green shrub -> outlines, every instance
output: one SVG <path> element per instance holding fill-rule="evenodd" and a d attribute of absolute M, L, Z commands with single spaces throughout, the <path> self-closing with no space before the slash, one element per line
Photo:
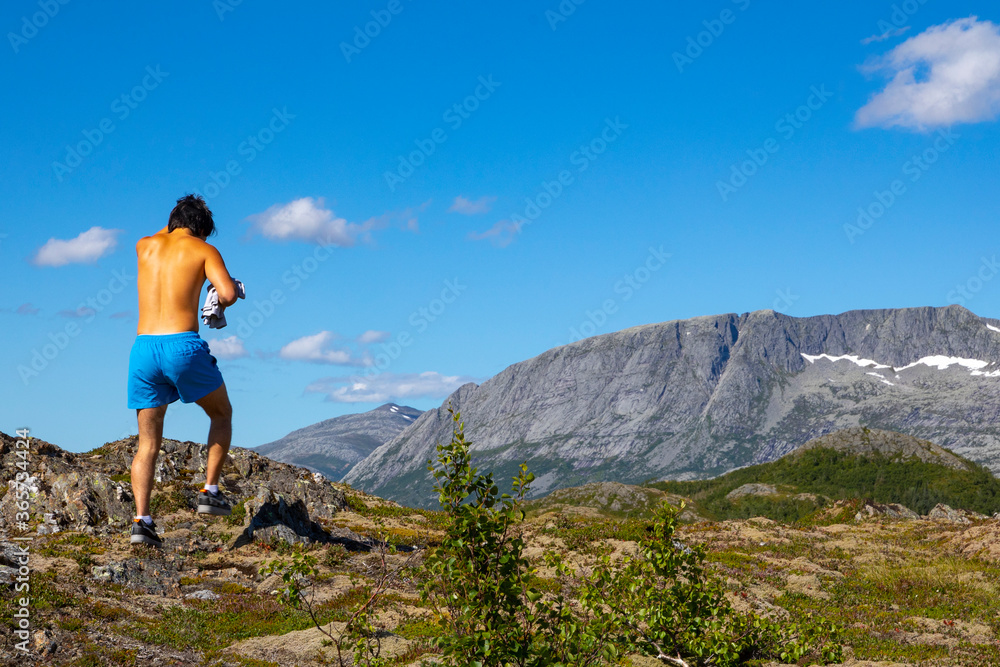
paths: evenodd
<path fill-rule="evenodd" d="M 443 541 L 427 555 L 420 588 L 422 600 L 435 610 L 441 633 L 433 640 L 447 665 L 493 667 L 559 665 L 578 667 L 617 663 L 626 652 L 637 652 L 676 664 L 703 665 L 739 665 L 751 660 L 778 659 L 789 663 L 807 657 L 823 663 L 840 660 L 839 628 L 828 622 L 806 618 L 790 624 L 737 613 L 725 597 L 722 585 L 706 570 L 704 546 L 687 547 L 673 538 L 680 509 L 663 502 L 649 531 L 637 531 L 642 554 L 613 563 L 605 553 L 591 574 L 582 581 L 557 552 L 545 551 L 544 561 L 557 572 L 557 580 L 541 579 L 530 566 L 517 526 L 525 518 L 520 508 L 533 477 L 523 463 L 509 493 L 501 495 L 490 474 L 481 475 L 471 464 L 470 448 L 458 413 L 451 413 L 456 425 L 450 445 L 438 445 L 437 467 L 429 466 L 438 483 L 435 487 L 448 518 Z"/>

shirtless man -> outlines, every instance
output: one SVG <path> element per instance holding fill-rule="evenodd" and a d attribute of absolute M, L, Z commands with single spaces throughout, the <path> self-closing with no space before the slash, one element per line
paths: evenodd
<path fill-rule="evenodd" d="M 226 515 L 232 513 L 228 500 L 217 490 L 221 468 L 230 446 L 232 409 L 222 376 L 206 342 L 199 335 L 200 293 L 206 279 L 217 289 L 220 306 L 231 306 L 237 299 L 236 287 L 217 249 L 205 241 L 215 230 L 212 214 L 202 197 L 188 195 L 178 200 L 170 215 L 168 225 L 154 235 L 143 238 L 137 242 L 139 319 L 136 339 L 130 354 L 128 386 L 128 407 L 137 410 L 139 433 L 137 450 L 131 466 L 131 479 L 136 505 L 136 516 L 132 524 L 131 543 L 163 546 L 148 510 L 155 464 L 161 446 L 164 419 L 168 404 L 180 398 L 183 403 L 195 402 L 204 409 L 211 421 L 208 439 L 206 482 L 198 497 L 198 513 Z"/>

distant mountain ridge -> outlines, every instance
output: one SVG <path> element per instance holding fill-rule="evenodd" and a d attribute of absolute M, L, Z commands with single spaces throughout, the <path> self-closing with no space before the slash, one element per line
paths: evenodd
<path fill-rule="evenodd" d="M 980 317 L 960 306 L 851 311 L 837 315 L 797 318 L 769 311 L 701 317 L 636 327 L 559 347 L 509 367 L 481 385 L 465 384 L 438 409 L 425 412 L 415 423 L 354 467 L 343 479 L 358 488 L 416 507 L 434 507 L 433 481 L 425 466 L 435 455 L 435 445 L 450 438 L 452 427 L 448 405 L 461 412 L 477 466 L 494 471 L 497 480 L 515 475 L 518 464 L 526 459 L 536 476 L 532 496 L 597 480 L 637 484 L 650 479 L 696 479 L 714 476 L 739 467 L 773 460 L 818 436 L 859 425 L 901 432 L 939 444 L 1000 472 L 1000 321 Z"/>
<path fill-rule="evenodd" d="M 416 420 L 422 413 L 414 408 L 387 403 L 371 411 L 332 418 L 294 431 L 280 439 L 254 448 L 256 452 L 277 461 L 302 466 L 322 473 L 331 480 L 338 481 L 355 465 L 378 447 L 396 436 Z"/>

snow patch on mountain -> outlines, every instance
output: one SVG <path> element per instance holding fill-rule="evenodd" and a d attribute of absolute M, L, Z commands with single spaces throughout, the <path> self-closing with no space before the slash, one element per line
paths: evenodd
<path fill-rule="evenodd" d="M 812 355 L 808 355 L 802 352 L 802 357 L 814 364 L 818 359 L 825 359 L 834 362 L 844 360 L 850 361 L 861 367 L 874 366 L 875 369 L 886 368 L 890 368 L 890 366 L 868 359 L 862 359 L 855 355 L 843 355 L 835 357 L 828 354 Z"/>
<path fill-rule="evenodd" d="M 863 368 L 872 366 L 876 369 L 892 368 L 897 373 L 920 365 L 924 365 L 941 370 L 945 370 L 954 365 L 958 365 L 971 370 L 971 375 L 986 377 L 1000 377 L 1000 371 L 983 371 L 991 362 L 975 359 L 937 355 L 927 356 L 905 366 L 897 368 L 868 359 L 862 359 L 855 355 L 843 355 L 835 357 L 828 354 L 812 355 L 803 353 L 800 355 L 811 363 L 815 363 L 818 359 L 825 359 L 831 362 L 835 362 L 844 360 L 849 361 Z M 879 374 L 871 372 L 867 375 L 875 375 L 881 378 Z"/>

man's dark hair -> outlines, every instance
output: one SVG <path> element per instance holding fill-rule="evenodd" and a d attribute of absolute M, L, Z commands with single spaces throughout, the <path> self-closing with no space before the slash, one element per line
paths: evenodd
<path fill-rule="evenodd" d="M 168 230 L 171 232 L 179 228 L 187 228 L 196 236 L 207 238 L 215 233 L 215 227 L 212 213 L 204 199 L 197 195 L 190 194 L 179 198 L 169 217 Z"/>

